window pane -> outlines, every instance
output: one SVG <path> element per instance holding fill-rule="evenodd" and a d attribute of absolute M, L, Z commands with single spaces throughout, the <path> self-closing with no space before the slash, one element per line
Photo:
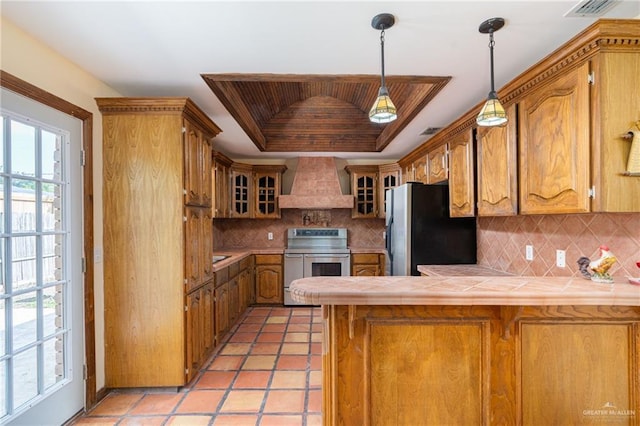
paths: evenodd
<path fill-rule="evenodd" d="M 37 320 L 36 297 L 36 291 L 13 297 L 13 307 L 12 311 L 13 325 L 13 349 L 16 351 L 29 344 L 37 341 Z"/>
<path fill-rule="evenodd" d="M 14 291 L 36 286 L 36 237 L 32 236 L 26 237 L 15 237 L 11 239 L 12 245 L 12 268 L 13 274 L 12 287 Z"/>
<path fill-rule="evenodd" d="M 63 347 L 64 343 L 64 334 L 50 339 L 45 342 L 43 346 L 44 350 L 44 388 L 46 390 L 60 381 L 64 379 L 65 370 L 64 365 Z"/>
<path fill-rule="evenodd" d="M 6 302 L 3 298 L 0 302 L 0 356 L 5 355 L 6 353 L 5 338 L 6 340 L 6 323 L 5 318 L 6 320 L 5 313 L 6 312 L 5 305 Z M 1 370 L 0 373 L 4 373 Z M 5 382 L 0 382 L 1 384 Z"/>
<path fill-rule="evenodd" d="M 42 173 L 41 177 L 44 179 L 56 180 L 61 181 L 61 163 L 60 159 L 61 155 L 60 146 L 61 142 L 61 138 L 56 134 L 43 130 L 41 134 L 41 146 L 42 154 L 41 165 Z"/>
<path fill-rule="evenodd" d="M 44 235 L 42 238 L 43 262 L 42 260 L 43 285 L 63 280 L 64 278 L 62 267 L 62 254 L 64 249 L 63 244 L 63 235 Z"/>
<path fill-rule="evenodd" d="M 11 196 L 12 222 L 12 232 L 35 232 L 36 226 L 35 180 L 15 179 L 12 181 Z"/>
<path fill-rule="evenodd" d="M 1 132 L 0 159 L 0 172 L 5 172 L 4 161 L 5 133 L 5 118 L 4 116 L 0 116 L 1 130 L 0 128 Z"/>
<path fill-rule="evenodd" d="M 13 374 L 14 404 L 14 408 L 17 408 L 24 404 L 37 395 L 37 348 L 34 347 L 14 357 Z"/>
<path fill-rule="evenodd" d="M 44 338 L 51 336 L 63 328 L 63 301 L 62 286 L 53 286 L 55 287 L 50 287 L 43 290 L 43 333 Z"/>
<path fill-rule="evenodd" d="M 12 173 L 26 176 L 35 177 L 35 148 L 36 130 L 34 127 L 15 121 L 11 121 L 11 165 Z"/>
<path fill-rule="evenodd" d="M 0 361 L 0 380 L 2 384 L 0 387 L 0 417 L 6 416 L 7 412 L 6 408 L 7 390 L 7 386 L 5 386 L 6 382 L 6 369 L 7 365 L 6 361 Z"/>
<path fill-rule="evenodd" d="M 4 201 L 5 203 L 4 179 L 1 175 L 0 178 L 0 233 L 4 233 L 5 231 L 5 206 Z"/>
<path fill-rule="evenodd" d="M 0 238 L 0 294 L 6 294 L 5 277 L 5 273 L 6 257 L 5 250 L 6 238 Z"/>
<path fill-rule="evenodd" d="M 42 228 L 44 232 L 60 230 L 62 229 L 61 204 L 61 196 L 62 190 L 61 185 L 59 185 L 48 183 L 42 183 Z"/>

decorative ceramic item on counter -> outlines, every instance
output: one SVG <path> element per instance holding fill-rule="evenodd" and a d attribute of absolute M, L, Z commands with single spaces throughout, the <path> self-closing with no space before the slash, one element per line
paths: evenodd
<path fill-rule="evenodd" d="M 628 277 L 629 283 L 636 285 L 640 285 L 640 278 L 636 278 Z M 636 265 L 640 270 L 640 261 L 638 261 L 637 260 Z"/>
<path fill-rule="evenodd" d="M 588 258 L 584 256 L 579 258 L 577 262 L 580 268 L 582 275 L 586 278 L 596 282 L 608 283 L 612 283 L 613 279 L 608 271 L 617 260 L 606 245 L 602 245 L 599 247 L 600 251 L 600 257 L 597 259 L 592 261 Z"/>

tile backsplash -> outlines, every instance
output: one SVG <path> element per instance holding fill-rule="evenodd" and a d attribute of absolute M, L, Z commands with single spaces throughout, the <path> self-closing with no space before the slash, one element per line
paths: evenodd
<path fill-rule="evenodd" d="M 594 214 L 549 215 L 526 215 L 506 217 L 478 217 L 478 263 L 496 269 L 520 275 L 549 276 L 580 276 L 577 259 L 582 256 L 586 256 L 592 260 L 599 258 L 599 245 L 607 245 L 618 260 L 609 271 L 613 276 L 626 277 L 640 277 L 640 271 L 634 263 L 640 260 L 640 213 L 600 213 Z M 556 250 L 566 250 L 566 268 L 560 268 L 556 266 Z M 525 260 L 525 245 L 532 245 L 534 252 L 533 261 Z"/>
<path fill-rule="evenodd" d="M 383 233 L 385 229 L 384 219 L 351 219 L 351 209 L 336 209 L 311 211 L 295 209 L 282 209 L 281 214 L 281 219 L 262 219 L 258 220 L 236 219 L 214 219 L 214 249 L 218 250 L 250 247 L 255 248 L 286 248 L 286 234 L 288 228 L 303 227 L 321 227 L 325 225 L 331 227 L 342 227 L 348 229 L 348 247 L 363 248 L 384 248 L 384 242 Z M 273 233 L 273 240 L 268 239 L 268 233 Z"/>
<path fill-rule="evenodd" d="M 593 260 L 599 257 L 599 245 L 607 245 L 619 261 L 609 270 L 612 275 L 622 277 L 640 277 L 640 271 L 635 264 L 640 258 L 640 213 L 601 213 L 595 214 L 547 215 L 526 215 L 503 217 L 478 217 L 478 264 L 518 275 L 549 276 L 581 276 L 576 260 L 583 255 Z M 288 228 L 303 227 L 305 213 L 308 217 L 310 212 L 296 209 L 283 209 L 281 219 L 254 220 L 240 219 L 214 219 L 214 248 L 218 250 L 242 248 L 286 248 L 286 233 Z M 324 218 L 328 215 L 328 226 L 348 228 L 348 246 L 358 248 L 384 248 L 383 234 L 385 227 L 384 219 L 351 219 L 351 209 L 334 209 L 318 212 L 317 216 Z M 566 268 L 556 268 L 556 250 L 566 250 Z M 534 256 L 532 262 L 525 259 L 525 245 L 533 245 Z M 268 233 L 273 233 L 273 240 L 268 239 Z"/>

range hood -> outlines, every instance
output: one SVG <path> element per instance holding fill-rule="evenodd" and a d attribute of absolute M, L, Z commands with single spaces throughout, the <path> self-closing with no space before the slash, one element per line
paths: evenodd
<path fill-rule="evenodd" d="M 334 157 L 299 157 L 297 166 L 292 185 L 291 193 L 287 195 L 279 195 L 278 200 L 279 208 L 316 209 L 345 208 L 354 208 L 354 196 L 342 194 Z"/>

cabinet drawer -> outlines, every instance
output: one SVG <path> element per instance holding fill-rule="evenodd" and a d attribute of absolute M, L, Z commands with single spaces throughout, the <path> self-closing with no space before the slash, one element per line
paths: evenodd
<path fill-rule="evenodd" d="M 215 278 L 214 279 L 215 285 L 216 287 L 227 282 L 228 282 L 229 276 L 229 271 L 228 266 L 224 268 L 219 270 L 214 273 Z"/>
<path fill-rule="evenodd" d="M 256 265 L 277 264 L 281 264 L 282 262 L 282 255 L 276 254 L 272 254 L 274 255 L 255 255 L 255 263 Z"/>
<path fill-rule="evenodd" d="M 240 262 L 236 262 L 228 266 L 229 274 L 229 278 L 232 278 L 238 275 L 240 268 Z"/>
<path fill-rule="evenodd" d="M 240 260 L 240 269 L 241 271 L 251 267 L 253 264 L 253 258 L 252 256 L 248 256 Z"/>
<path fill-rule="evenodd" d="M 352 254 L 352 263 L 355 264 L 378 264 L 379 260 L 379 254 L 375 253 L 355 253 L 357 254 Z"/>

